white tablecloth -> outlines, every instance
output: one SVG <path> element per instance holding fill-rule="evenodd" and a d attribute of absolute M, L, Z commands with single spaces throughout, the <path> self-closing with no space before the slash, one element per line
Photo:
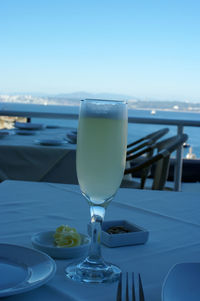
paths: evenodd
<path fill-rule="evenodd" d="M 0 139 L 0 181 L 8 179 L 14 180 L 37 181 L 43 181 L 64 183 L 77 184 L 76 167 L 75 161 L 76 153 L 76 145 L 68 143 L 58 146 L 44 146 L 36 144 L 37 139 L 62 139 L 66 138 L 67 132 L 71 132 L 69 128 L 62 128 L 48 129 L 46 128 L 42 130 L 34 131 L 35 135 L 22 135 L 14 134 L 14 131 L 10 131 L 10 135 Z"/>
<path fill-rule="evenodd" d="M 158 191 L 148 191 L 124 189 L 120 189 L 108 208 L 105 220 L 124 219 L 137 224 L 149 230 L 150 234 L 148 242 L 142 245 L 114 248 L 102 247 L 102 252 L 105 259 L 118 265 L 124 271 L 131 271 L 140 272 L 143 280 L 146 301 L 161 301 L 161 289 L 164 278 L 170 268 L 176 263 L 200 261 L 200 205 L 199 194 L 193 193 Z M 15 181 L 6 181 L 0 184 L 0 243 L 11 243 L 31 247 L 31 237 L 33 233 L 56 228 L 59 224 L 67 224 L 74 226 L 81 232 L 86 233 L 86 226 L 89 220 L 89 207 L 79 191 L 79 187 L 75 185 L 56 184 Z M 97 285 L 79 284 L 67 279 L 64 274 L 64 269 L 71 260 L 56 260 L 57 266 L 57 272 L 54 278 L 47 284 L 30 292 L 10 297 L 4 300 L 11 301 L 62 300 L 90 301 L 97 300 L 111 301 L 115 299 L 117 284 L 101 284 Z"/>

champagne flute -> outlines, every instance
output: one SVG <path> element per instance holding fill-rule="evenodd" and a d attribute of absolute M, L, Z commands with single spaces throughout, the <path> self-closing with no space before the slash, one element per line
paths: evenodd
<path fill-rule="evenodd" d="M 77 154 L 76 158 L 77 174 L 81 192 L 88 202 L 90 208 L 91 220 L 91 243 L 88 255 L 84 260 L 78 263 L 72 263 L 66 269 L 66 273 L 67 277 L 80 282 L 96 283 L 107 282 L 112 282 L 119 279 L 121 271 L 118 267 L 110 263 L 106 263 L 101 255 L 100 237 L 102 222 L 104 218 L 106 208 L 113 198 L 121 183 L 124 173 L 126 158 L 127 134 L 127 103 L 123 101 L 115 101 L 92 99 L 81 100 L 77 141 Z"/>

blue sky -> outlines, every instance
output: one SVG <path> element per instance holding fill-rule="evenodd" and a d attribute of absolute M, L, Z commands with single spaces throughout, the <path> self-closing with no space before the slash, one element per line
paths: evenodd
<path fill-rule="evenodd" d="M 98 93 L 104 92 L 125 94 L 143 98 L 192 100 L 200 101 L 200 16 L 200 0 L 43 0 L 0 0 L 0 92 L 28 92 L 69 93 L 79 91 Z"/>

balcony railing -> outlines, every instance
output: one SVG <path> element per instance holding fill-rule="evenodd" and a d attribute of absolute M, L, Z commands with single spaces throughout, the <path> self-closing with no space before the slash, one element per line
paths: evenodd
<path fill-rule="evenodd" d="M 0 105 L 0 116 L 27 117 L 28 119 L 35 118 L 42 118 L 59 119 L 78 120 L 78 113 L 69 112 L 70 108 L 66 106 L 59 106 L 60 108 L 58 112 L 48 110 L 46 106 L 40 106 L 44 109 L 42 111 L 26 110 L 23 105 L 23 109 L 16 109 L 17 110 L 12 109 L 12 104 L 2 107 L 4 106 Z M 129 123 L 163 125 L 176 126 L 177 130 L 177 134 L 183 134 L 185 126 L 190 127 L 200 127 L 200 121 L 188 120 L 180 120 L 168 119 L 154 118 L 156 117 L 151 118 L 129 117 L 128 120 Z M 182 162 L 182 157 L 183 150 L 181 146 L 176 153 L 176 161 L 174 171 L 174 191 L 181 191 Z M 27 109 L 30 109 L 29 105 L 27 105 Z"/>

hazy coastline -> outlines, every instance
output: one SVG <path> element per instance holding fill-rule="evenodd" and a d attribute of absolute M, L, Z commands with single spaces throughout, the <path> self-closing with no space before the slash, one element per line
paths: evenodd
<path fill-rule="evenodd" d="M 61 94 L 51 95 L 40 93 L 42 94 L 28 93 L 24 94 L 20 93 L 12 94 L 6 94 L 0 93 L 0 103 L 12 103 L 33 104 L 40 105 L 73 106 L 79 106 L 80 99 L 89 98 L 111 99 L 122 100 L 127 100 L 129 109 L 138 110 L 152 111 L 152 113 L 156 113 L 156 111 L 186 112 L 195 113 L 200 113 L 200 102 L 175 100 L 157 100 L 151 99 L 147 100 L 135 98 L 124 95 L 100 93 L 99 94 L 95 94 L 83 92 L 75 92 L 77 93 Z"/>

